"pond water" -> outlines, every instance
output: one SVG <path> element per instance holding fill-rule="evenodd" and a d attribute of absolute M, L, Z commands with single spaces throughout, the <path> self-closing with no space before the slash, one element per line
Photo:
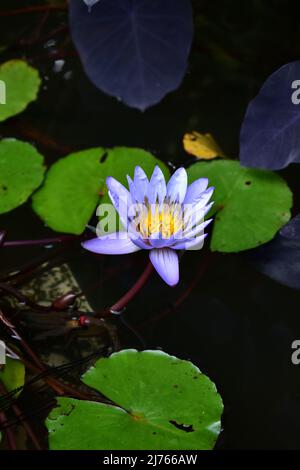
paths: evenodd
<path fill-rule="evenodd" d="M 222 2 L 199 1 L 195 7 L 199 24 L 191 56 L 189 71 L 180 88 L 166 97 L 161 103 L 143 113 L 129 108 L 95 88 L 86 77 L 70 40 L 66 12 L 30 13 L 1 17 L 0 40 L 2 62 L 11 58 L 25 58 L 39 70 L 44 82 L 39 98 L 26 112 L 0 125 L 1 137 L 15 137 L 32 142 L 46 158 L 47 166 L 70 151 L 97 146 L 110 147 L 119 145 L 144 148 L 172 166 L 188 165 L 193 159 L 183 151 L 182 138 L 185 132 L 195 130 L 212 133 L 227 155 L 238 156 L 239 130 L 247 104 L 256 93 L 266 76 L 280 65 L 300 57 L 299 28 L 295 23 L 296 14 L 283 16 L 281 36 L 275 28 L 286 2 L 274 2 L 273 22 L 269 19 L 265 28 L 262 19 L 255 24 L 246 7 L 239 5 L 239 12 L 235 11 L 234 2 L 228 2 L 226 12 Z M 247 254 L 209 255 L 207 251 L 186 253 L 181 260 L 181 280 L 179 286 L 172 289 L 162 283 L 154 273 L 143 290 L 123 313 L 124 321 L 119 318 L 112 319 L 118 330 L 122 347 L 142 349 L 160 348 L 169 353 L 192 361 L 215 382 L 224 400 L 223 430 L 217 442 L 217 449 L 266 448 L 280 449 L 299 448 L 300 418 L 300 368 L 291 363 L 291 343 L 300 337 L 300 293 L 278 284 L 259 273 L 249 262 Z M 130 288 L 147 264 L 146 253 L 120 257 L 98 257 L 82 250 L 76 243 L 62 253 L 92 308 L 98 310 L 112 304 Z M 28 203 L 8 214 L 0 216 L 0 228 L 8 231 L 8 239 L 35 239 L 54 236 L 32 212 Z M 1 272 L 6 273 L 55 250 L 55 247 L 20 247 L 1 250 Z M 63 355 L 71 353 L 66 348 L 76 348 L 76 340 L 66 346 L 65 336 L 33 341 L 36 348 L 44 353 L 53 347 Z M 299 195 L 300 168 L 295 166 L 283 173 L 295 195 Z M 24 7 L 24 1 L 2 0 L 1 11 Z M 40 5 L 44 2 L 31 1 L 29 5 Z"/>

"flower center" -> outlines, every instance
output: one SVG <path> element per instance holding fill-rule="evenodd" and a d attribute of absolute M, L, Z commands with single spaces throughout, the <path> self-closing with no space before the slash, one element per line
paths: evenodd
<path fill-rule="evenodd" d="M 181 205 L 166 205 L 153 204 L 150 206 L 143 206 L 143 208 L 140 212 L 139 220 L 137 225 L 137 229 L 144 239 L 148 239 L 151 235 L 156 235 L 160 238 L 168 239 L 182 229 L 184 225 L 183 223 Z"/>

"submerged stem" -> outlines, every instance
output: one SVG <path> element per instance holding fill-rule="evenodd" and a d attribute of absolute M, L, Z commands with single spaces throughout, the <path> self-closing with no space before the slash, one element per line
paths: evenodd
<path fill-rule="evenodd" d="M 22 8 L 15 9 L 6 11 L 2 11 L 0 12 L 0 16 L 15 16 L 20 14 L 35 13 L 43 12 L 56 11 L 66 11 L 68 7 L 67 8 L 67 4 L 63 5 L 37 5 L 29 6 Z"/>
<path fill-rule="evenodd" d="M 17 450 L 17 447 L 15 437 L 12 429 L 8 427 L 5 427 L 4 430 L 5 435 L 6 435 L 8 446 L 10 450 Z M 4 427 L 7 422 L 7 420 L 6 415 L 4 411 L 1 411 L 0 414 L 0 425 Z"/>
<path fill-rule="evenodd" d="M 153 270 L 153 266 L 151 262 L 150 261 L 142 274 L 136 282 L 126 294 L 122 297 L 113 305 L 109 308 L 109 312 L 112 313 L 118 313 L 122 311 L 128 304 L 139 292 L 145 284 L 150 276 Z"/>
<path fill-rule="evenodd" d="M 50 238 L 31 240 L 22 240 L 6 241 L 5 240 L 1 247 L 13 247 L 32 246 L 39 245 L 37 246 L 42 246 L 57 243 L 61 243 L 71 241 L 78 239 L 78 240 L 82 238 L 82 236 L 74 235 L 66 235 L 64 236 L 54 237 Z"/>
<path fill-rule="evenodd" d="M 202 262 L 198 267 L 197 271 L 194 275 L 193 279 L 185 291 L 169 306 L 147 320 L 137 325 L 139 327 L 144 329 L 155 323 L 159 322 L 177 309 L 191 294 L 202 278 L 210 268 L 218 259 L 214 253 L 208 252 Z"/>
<path fill-rule="evenodd" d="M 36 450 L 42 450 L 42 446 L 41 445 L 38 438 L 28 422 L 25 420 L 21 420 L 21 424 L 25 431 L 28 436 L 32 442 Z M 21 418 L 23 413 L 22 412 L 18 405 L 12 401 L 11 406 L 11 407 L 15 414 L 17 418 Z M 0 380 L 0 392 L 2 395 L 6 395 L 8 393 L 6 388 L 4 384 Z"/>

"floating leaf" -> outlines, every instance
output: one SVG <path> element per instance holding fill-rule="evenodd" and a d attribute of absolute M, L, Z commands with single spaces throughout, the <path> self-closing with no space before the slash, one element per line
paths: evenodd
<path fill-rule="evenodd" d="M 223 157 L 224 153 L 218 145 L 211 134 L 207 133 L 203 134 L 193 131 L 193 132 L 184 134 L 183 142 L 184 148 L 186 152 L 200 159 L 209 160 L 213 159 L 217 157 Z"/>
<path fill-rule="evenodd" d="M 0 379 L 4 385 L 7 391 L 10 392 L 18 388 L 23 386 L 25 382 L 25 369 L 24 365 L 21 361 L 10 359 L 12 358 L 6 358 L 6 364 L 0 366 Z M 2 440 L 2 434 L 0 430 L 0 444 Z M 19 392 L 14 396 L 18 396 Z"/>
<path fill-rule="evenodd" d="M 289 287 L 300 290 L 300 215 L 298 215 L 282 228 L 278 235 L 270 242 L 255 250 L 249 254 L 250 259 L 261 272 L 276 281 Z"/>
<path fill-rule="evenodd" d="M 0 87 L 5 100 L 2 100 L 0 95 L 0 122 L 23 111 L 27 107 L 29 103 L 35 100 L 37 96 L 41 82 L 38 71 L 21 60 L 12 60 L 5 63 L 0 66 Z"/>
<path fill-rule="evenodd" d="M 213 198 L 215 202 L 214 209 L 216 212 L 211 243 L 212 251 L 231 252 L 236 252 L 256 247 L 272 239 L 276 233 L 290 218 L 290 210 L 292 203 L 292 194 L 284 180 L 278 175 L 272 172 L 243 168 L 237 161 L 220 160 L 216 161 L 197 163 L 188 168 L 189 183 L 201 177 L 207 177 L 211 185 L 216 186 Z"/>
<path fill-rule="evenodd" d="M 9 358 L 6 358 L 6 364 L 2 366 L 4 368 L 0 368 L 0 379 L 3 383 L 8 392 L 12 391 L 23 386 L 25 382 L 25 369 L 24 365 L 21 361 Z"/>
<path fill-rule="evenodd" d="M 160 167 L 166 179 L 168 179 L 170 174 L 168 168 L 163 162 L 156 158 L 150 153 L 142 149 L 122 147 L 115 147 L 107 151 L 107 157 L 105 161 L 107 175 L 112 176 L 123 184 L 127 186 L 127 180 L 126 175 L 128 174 L 132 177 L 136 166 L 139 165 L 143 168 L 149 178 L 150 178 L 156 165 Z"/>
<path fill-rule="evenodd" d="M 99 200 L 100 194 L 105 182 L 105 171 L 101 163 L 101 159 L 105 152 L 103 148 L 94 148 L 70 154 L 66 157 L 59 160 L 53 164 L 47 173 L 43 187 L 33 196 L 33 209 L 50 228 L 57 231 L 78 234 L 82 233 L 86 225 L 93 213 Z"/>
<path fill-rule="evenodd" d="M 82 233 L 96 208 L 101 197 L 104 193 L 103 202 L 109 202 L 105 181 L 107 176 L 113 176 L 126 185 L 126 174 L 133 175 L 135 165 L 141 165 L 149 176 L 157 163 L 167 175 L 168 173 L 167 167 L 149 153 L 141 149 L 119 148 L 108 150 L 101 148 L 94 148 L 74 153 L 57 161 L 48 171 L 43 187 L 33 196 L 33 209 L 49 227 L 56 231 L 77 234 Z"/>
<path fill-rule="evenodd" d="M 287 223 L 280 231 L 280 235 L 285 238 L 296 241 L 300 243 L 300 214 L 296 216 Z"/>
<path fill-rule="evenodd" d="M 79 52 L 85 71 L 92 82 L 107 94 L 114 96 L 123 101 L 128 105 L 142 110 L 159 102 L 167 93 L 176 89 L 180 84 L 186 71 L 188 56 L 192 40 L 193 26 L 191 5 L 190 0 L 144 0 L 140 2 L 133 0 L 100 0 L 90 11 L 82 2 L 74 0 L 70 2 L 70 18 L 73 40 Z"/>
<path fill-rule="evenodd" d="M 291 163 L 300 163 L 300 102 L 299 98 L 300 74 L 300 61 L 296 61 L 285 65 L 278 70 L 269 77 L 264 84 L 259 93 L 249 105 L 246 114 L 241 130 L 240 143 L 240 156 L 241 164 L 245 166 L 267 169 L 278 170 L 285 167 Z"/>
<path fill-rule="evenodd" d="M 11 139 L 0 140 L 0 213 L 5 213 L 17 207 L 25 202 L 32 193 L 42 182 L 45 169 L 43 162 L 43 158 L 33 146 L 27 143 Z"/>
<path fill-rule="evenodd" d="M 115 405 L 84 401 L 64 397 L 57 399 L 58 405 L 50 414 L 46 422 L 49 432 L 49 443 L 52 450 L 74 449 L 105 450 L 176 449 L 212 449 L 220 431 L 220 418 L 223 410 L 222 401 L 216 390 L 215 385 L 190 362 L 181 360 L 160 351 L 147 351 L 125 350 L 100 360 L 83 377 L 83 382 L 99 391 L 112 401 Z"/>

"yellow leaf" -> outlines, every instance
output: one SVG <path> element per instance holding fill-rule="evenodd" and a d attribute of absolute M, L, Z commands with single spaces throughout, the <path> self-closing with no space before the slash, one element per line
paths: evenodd
<path fill-rule="evenodd" d="M 217 157 L 223 157 L 225 156 L 223 152 L 214 139 L 210 133 L 203 134 L 193 131 L 192 133 L 188 133 L 184 135 L 183 142 L 184 148 L 186 152 L 200 159 L 209 160 L 213 159 Z"/>

